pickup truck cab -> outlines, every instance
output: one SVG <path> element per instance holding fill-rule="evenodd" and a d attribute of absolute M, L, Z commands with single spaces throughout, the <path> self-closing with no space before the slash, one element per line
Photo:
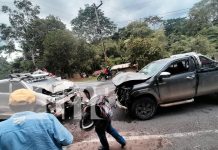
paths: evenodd
<path fill-rule="evenodd" d="M 181 104 L 193 102 L 195 97 L 211 94 L 218 92 L 218 63 L 215 61 L 203 55 L 192 52 L 189 53 L 174 55 L 169 58 L 159 60 L 152 62 L 143 68 L 137 73 L 131 72 L 121 73 L 114 77 L 112 81 L 116 87 L 117 100 L 116 101 L 117 105 L 121 108 L 127 109 L 130 113 L 139 119 L 144 120 L 149 119 L 154 116 L 158 105 L 159 106 L 164 107 Z"/>

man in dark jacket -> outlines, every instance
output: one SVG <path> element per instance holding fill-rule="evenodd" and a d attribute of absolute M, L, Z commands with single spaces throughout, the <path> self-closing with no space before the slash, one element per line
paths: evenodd
<path fill-rule="evenodd" d="M 98 96 L 101 97 L 100 102 L 102 104 L 97 103 L 95 106 L 96 115 L 100 118 L 99 119 L 95 119 L 94 122 L 95 126 L 95 130 L 98 136 L 102 146 L 99 147 L 99 150 L 109 150 L 109 145 L 106 136 L 106 132 L 113 136 L 116 140 L 119 144 L 120 143 L 123 149 L 126 144 L 126 142 L 124 138 L 120 135 L 116 129 L 112 127 L 111 120 L 111 115 L 110 113 L 108 114 L 107 110 L 103 110 L 104 107 L 100 106 L 103 105 L 107 107 L 104 108 L 107 108 L 108 107 L 101 101 L 106 100 L 109 103 L 106 98 L 105 100 L 104 98 L 104 96 Z M 88 87 L 84 92 L 86 96 L 90 99 L 95 96 L 94 94 L 94 90 L 92 87 Z"/>
<path fill-rule="evenodd" d="M 110 120 L 102 119 L 100 120 L 96 120 L 95 123 L 95 130 L 99 138 L 102 145 L 102 146 L 99 147 L 99 150 L 109 150 L 109 146 L 106 136 L 105 132 L 109 133 L 111 135 L 115 138 L 118 143 L 120 143 L 122 148 L 126 145 L 126 141 L 125 140 L 117 131 L 117 130 L 112 127 L 111 122 Z"/>

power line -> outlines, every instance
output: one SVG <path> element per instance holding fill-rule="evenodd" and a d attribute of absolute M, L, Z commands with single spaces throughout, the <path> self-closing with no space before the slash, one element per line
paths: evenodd
<path fill-rule="evenodd" d="M 172 14 L 179 14 L 184 13 L 191 8 L 183 8 L 185 9 L 181 9 L 167 12 L 158 14 L 148 15 L 149 16 L 162 16 L 160 17 L 168 16 Z M 121 8 L 122 9 L 127 9 L 131 7 L 132 8 L 134 8 L 138 6 L 142 6 L 140 9 L 147 7 L 148 6 L 144 6 L 143 5 L 153 2 L 153 0 L 149 0 L 151 1 L 142 2 L 144 3 L 139 3 L 129 6 Z M 46 6 L 44 7 L 49 8 L 57 11 L 61 13 L 67 13 L 61 9 L 60 9 L 53 7 L 47 3 L 44 2 L 46 1 L 41 1 L 42 6 Z M 134 19 L 134 20 L 118 21 L 117 22 L 117 23 L 121 23 L 135 21 L 139 19 Z M 14 4 L 9 2 L 4 2 L 0 1 L 0 4 Z M 36 3 L 38 2 L 34 1 L 36 5 L 38 4 Z M 142 18 L 143 17 L 139 18 L 142 19 Z M 143 18 L 145 18 L 144 16 Z M 65 19 L 67 19 L 66 17 Z"/>
<path fill-rule="evenodd" d="M 102 0 L 101 0 L 99 5 L 97 7 L 95 3 L 94 4 L 95 13 L 97 21 L 97 33 L 101 34 L 100 35 L 100 38 L 102 42 L 103 50 L 104 57 L 105 61 L 106 64 L 107 62 L 107 55 L 104 42 L 102 39 L 102 33 L 100 27 L 100 23 L 98 14 L 97 10 L 101 7 L 103 3 Z"/>
<path fill-rule="evenodd" d="M 141 6 L 149 3 L 154 1 L 152 0 L 141 3 L 138 3 L 130 6 L 124 7 L 120 9 L 127 9 L 127 8 L 133 8 L 138 6 Z M 142 8 L 146 8 L 144 6 L 143 7 L 141 7 L 141 10 Z M 147 7 L 147 6 L 146 7 Z"/>
<path fill-rule="evenodd" d="M 0 0 L 0 5 L 13 5 L 15 3 L 11 2 L 1 2 Z"/>
<path fill-rule="evenodd" d="M 178 12 L 174 14 L 177 14 L 178 15 L 187 13 L 187 11 L 182 11 L 184 12 Z M 172 14 L 168 14 L 164 15 L 161 15 L 161 17 L 171 16 L 170 15 Z M 187 17 L 187 14 L 186 15 Z"/>
<path fill-rule="evenodd" d="M 158 16 L 161 15 L 169 14 L 176 13 L 182 11 L 186 11 L 190 9 L 191 8 L 183 8 L 185 9 L 181 9 L 167 12 L 159 14 L 157 14 Z"/>
<path fill-rule="evenodd" d="M 0 3 L 9 4 L 13 4 L 15 2 L 10 1 L 12 2 L 8 1 L 2 1 L 0 0 Z"/>
<path fill-rule="evenodd" d="M 185 9 L 181 9 L 167 12 L 158 14 L 149 15 L 146 17 L 151 16 L 158 16 L 162 17 L 171 15 L 172 14 L 179 14 L 187 12 L 187 10 L 191 9 L 189 8 L 183 8 Z M 117 22 L 119 23 L 130 22 L 139 20 L 140 19 L 147 18 L 145 17 L 140 17 L 142 18 L 132 20 L 120 21 Z"/>
<path fill-rule="evenodd" d="M 67 20 L 69 19 L 65 16 L 73 15 L 69 13 L 68 14 L 66 13 L 68 12 L 61 10 L 63 9 L 59 9 L 55 7 L 50 7 L 52 6 L 47 3 L 43 3 L 46 1 L 40 1 L 41 5 L 38 5 L 40 4 L 35 1 L 34 0 L 34 4 L 40 6 L 40 13 L 42 11 L 43 11 L 42 7 L 41 6 L 44 6 L 46 8 L 50 8 L 52 10 L 56 10 L 54 11 L 58 12 L 62 14 L 67 14 L 67 15 L 63 16 L 63 15 L 62 16 L 58 15 L 58 17 L 62 17 L 59 19 L 62 19 L 66 21 Z M 55 17 L 57 15 L 56 13 Z M 53 15 L 52 13 L 51 15 Z"/>

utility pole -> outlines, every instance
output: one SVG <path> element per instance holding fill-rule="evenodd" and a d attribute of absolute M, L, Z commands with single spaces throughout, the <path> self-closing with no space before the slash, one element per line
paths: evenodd
<path fill-rule="evenodd" d="M 97 7 L 94 2 L 94 4 L 95 12 L 97 21 L 98 27 L 100 27 L 100 23 L 99 18 L 97 11 L 97 10 L 101 5 L 102 7 L 103 2 L 101 0 L 101 2 Z"/>
<path fill-rule="evenodd" d="M 101 0 L 99 5 L 97 7 L 95 3 L 94 2 L 95 13 L 97 21 L 97 33 L 100 34 L 100 39 L 102 42 L 104 57 L 105 63 L 107 63 L 107 56 L 104 42 L 102 36 L 102 34 L 100 26 L 101 26 L 100 23 L 98 14 L 97 9 L 101 6 L 102 6 L 103 3 L 102 0 Z"/>

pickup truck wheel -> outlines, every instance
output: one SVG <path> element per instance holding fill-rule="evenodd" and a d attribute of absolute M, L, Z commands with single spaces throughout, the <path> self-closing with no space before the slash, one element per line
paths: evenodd
<path fill-rule="evenodd" d="M 153 98 L 145 97 L 147 98 L 143 97 L 139 97 L 141 98 L 137 100 L 132 104 L 132 108 L 131 111 L 133 115 L 137 118 L 141 120 L 147 120 L 153 117 L 155 113 L 157 108 L 157 104 L 156 104 L 155 100 L 151 99 Z"/>

